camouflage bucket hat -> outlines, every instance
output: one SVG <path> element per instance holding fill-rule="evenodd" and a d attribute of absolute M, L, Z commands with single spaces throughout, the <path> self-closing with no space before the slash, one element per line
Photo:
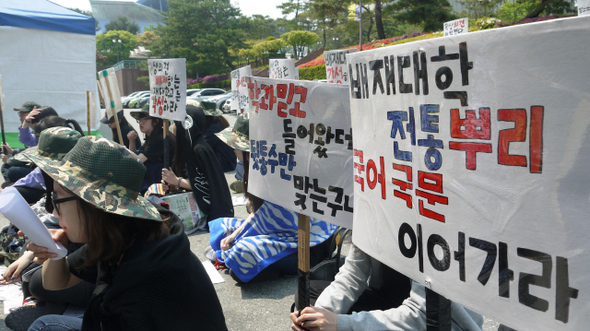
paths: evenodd
<path fill-rule="evenodd" d="M 92 137 L 82 137 L 72 149 L 59 163 L 49 162 L 44 159 L 39 159 L 36 165 L 61 185 L 66 188 L 85 201 L 106 212 L 136 218 L 162 221 L 159 212 L 149 201 L 139 195 L 139 191 L 147 168 L 131 156 L 132 152 L 125 148 L 104 138 Z"/>
<path fill-rule="evenodd" d="M 150 116 L 149 113 L 149 103 L 146 103 L 142 108 L 141 110 L 135 111 L 131 111 L 130 114 L 134 119 L 138 120 L 142 118 Z"/>
<path fill-rule="evenodd" d="M 35 107 L 40 108 L 41 108 L 41 105 L 33 101 L 27 101 L 20 107 L 18 107 L 14 108 L 14 110 L 19 112 L 28 113 L 32 111 Z"/>
<path fill-rule="evenodd" d="M 40 135 L 38 146 L 29 148 L 16 155 L 18 156 L 22 155 L 26 160 L 27 162 L 31 161 L 36 164 L 42 160 L 49 163 L 53 162 L 56 166 L 60 162 L 69 151 L 75 146 L 77 142 L 82 136 L 78 131 L 67 127 L 55 127 L 44 130 Z"/>
<path fill-rule="evenodd" d="M 223 114 L 222 110 L 216 109 L 217 104 L 216 103 L 211 101 L 204 100 L 200 102 L 200 106 L 203 110 L 206 116 L 222 116 Z M 187 107 L 189 104 L 196 103 L 194 102 L 199 103 L 198 101 L 187 101 Z M 196 106 L 199 107 L 198 103 Z"/>
<path fill-rule="evenodd" d="M 216 133 L 216 136 L 226 144 L 235 149 L 248 152 L 250 151 L 249 132 L 249 120 L 241 116 L 238 116 L 233 128 L 229 127 L 220 132 Z"/>

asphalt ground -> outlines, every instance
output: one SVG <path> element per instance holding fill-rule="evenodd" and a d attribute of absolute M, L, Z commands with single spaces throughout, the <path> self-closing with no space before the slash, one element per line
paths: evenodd
<path fill-rule="evenodd" d="M 226 269 L 225 271 L 219 271 L 225 282 L 214 285 L 224 313 L 229 330 L 251 331 L 270 330 L 290 330 L 291 323 L 289 317 L 290 309 L 297 291 L 297 277 L 281 277 L 276 279 L 246 284 L 238 284 L 230 276 Z M 202 262 L 207 260 L 204 254 L 205 249 L 209 246 L 209 233 L 201 231 L 188 235 L 191 246 L 191 250 Z M 484 331 L 494 331 L 498 329 L 498 322 L 485 318 Z M 234 208 L 236 217 L 245 218 L 247 214 L 245 206 L 238 206 Z M 0 331 L 9 330 L 4 323 L 3 303 L 0 304 Z M 225 174 L 229 186 L 235 179 L 235 172 L 229 172 Z M 232 125 L 237 117 L 233 114 L 224 115 Z M 0 227 L 8 225 L 8 220 L 0 214 Z M 105 137 L 110 137 L 110 130 L 103 128 L 101 132 Z M 342 252 L 346 255 L 350 243 L 345 243 Z M 136 126 L 136 120 L 126 115 L 132 125 Z M 237 194 L 230 190 L 233 196 L 240 196 L 243 194 Z M 0 184 L 4 180 L 0 177 Z"/>

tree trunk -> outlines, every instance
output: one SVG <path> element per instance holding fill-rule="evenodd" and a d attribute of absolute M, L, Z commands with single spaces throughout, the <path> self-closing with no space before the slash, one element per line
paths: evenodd
<path fill-rule="evenodd" d="M 382 19 L 382 5 L 381 0 L 375 0 L 375 17 L 376 27 L 378 35 L 378 39 L 383 39 L 387 38 L 385 36 Z"/>

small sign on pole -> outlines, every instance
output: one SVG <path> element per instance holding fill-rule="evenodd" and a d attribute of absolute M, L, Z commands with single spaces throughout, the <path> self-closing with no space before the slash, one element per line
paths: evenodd
<path fill-rule="evenodd" d="M 231 109 L 236 111 L 237 114 L 240 114 L 240 110 L 243 110 L 243 112 L 247 113 L 249 109 L 249 97 L 246 76 L 252 76 L 251 66 L 249 65 L 235 70 L 231 71 Z"/>
<path fill-rule="evenodd" d="M 162 118 L 177 121 L 183 121 L 186 114 L 186 88 L 187 84 L 186 75 L 186 59 L 182 58 L 176 59 L 148 59 L 150 89 L 151 93 L 150 98 L 150 116 Z"/>
<path fill-rule="evenodd" d="M 467 33 L 468 31 L 468 18 L 460 18 L 462 19 L 458 19 L 444 23 L 444 36 L 450 36 Z"/>
<path fill-rule="evenodd" d="M 293 59 L 270 59 L 269 64 L 269 78 L 274 79 L 287 79 L 298 80 L 299 78 L 298 68 L 295 67 L 295 63 Z"/>
<path fill-rule="evenodd" d="M 328 83 L 342 84 L 347 85 L 349 84 L 348 70 L 346 57 L 348 53 L 352 53 L 358 51 L 355 49 L 344 49 L 346 50 L 325 51 L 324 55 L 326 67 L 326 71 Z"/>
<path fill-rule="evenodd" d="M 114 117 L 118 138 L 120 143 L 124 142 L 123 141 L 119 123 L 117 116 L 117 112 L 122 109 L 121 97 L 119 87 L 114 68 L 111 67 L 98 73 L 100 86 L 103 93 L 103 98 L 107 114 L 109 114 L 110 110 L 110 117 Z"/>

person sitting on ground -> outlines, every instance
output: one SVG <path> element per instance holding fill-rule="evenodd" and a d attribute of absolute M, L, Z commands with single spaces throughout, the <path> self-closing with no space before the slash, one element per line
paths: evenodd
<path fill-rule="evenodd" d="M 216 105 L 214 102 L 202 101 L 201 106 L 206 116 L 205 133 L 205 139 L 215 153 L 224 172 L 234 171 L 236 167 L 237 161 L 234 151 L 230 146 L 222 142 L 216 135 L 216 133 L 220 132 L 230 126 L 230 124 L 224 116 L 222 110 L 216 109 Z M 196 107 L 200 105 L 195 105 L 189 100 L 187 103 L 187 107 Z"/>
<path fill-rule="evenodd" d="M 24 139 L 29 138 L 31 134 L 29 129 L 28 124 L 31 124 L 31 120 L 26 118 L 30 112 L 37 108 L 41 108 L 41 105 L 36 102 L 32 101 L 27 101 L 21 106 L 13 109 L 18 112 L 19 120 L 20 125 L 18 129 L 19 131 L 19 141 L 25 145 L 25 147 L 31 147 L 36 145 L 38 141 L 32 141 L 25 144 L 21 139 L 21 135 Z M 22 127 L 23 123 L 27 124 L 28 127 Z M 35 115 L 39 113 L 37 111 Z M 29 123 L 26 123 L 28 119 Z"/>
<path fill-rule="evenodd" d="M 298 214 L 273 203 L 261 199 L 247 192 L 248 183 L 249 153 L 250 149 L 249 136 L 249 121 L 239 115 L 233 128 L 228 128 L 217 135 L 224 142 L 243 155 L 244 164 L 245 194 L 247 201 L 247 209 L 250 214 L 247 219 L 229 218 L 218 218 L 210 223 L 210 244 L 217 261 L 224 263 L 230 270 L 230 274 L 234 280 L 241 283 L 275 278 L 281 275 L 297 275 L 298 265 L 297 253 L 298 245 Z M 329 253 L 329 239 L 336 230 L 337 226 L 311 218 L 310 247 L 311 267 L 327 258 Z M 274 247 L 270 251 L 267 247 Z"/>
<path fill-rule="evenodd" d="M 95 288 L 95 284 L 83 281 L 69 288 L 57 291 L 48 291 L 43 288 L 42 281 L 42 268 L 33 262 L 33 252 L 25 251 L 20 258 L 11 264 L 0 278 L 1 284 L 7 284 L 22 281 L 23 305 L 13 310 L 7 315 L 5 322 L 8 327 L 15 331 L 26 330 L 38 317 L 49 314 L 63 314 L 69 304 L 85 308 L 88 303 Z M 82 133 L 71 128 L 62 126 L 44 129 L 39 138 L 39 145 L 28 149 L 20 153 L 35 163 L 42 159 L 57 164 L 75 145 L 78 139 L 82 137 Z M 52 206 L 45 206 L 46 201 L 51 205 L 51 197 L 47 201 L 44 196 L 31 208 L 49 229 L 59 229 L 59 219 L 51 214 Z M 68 255 L 79 249 L 82 245 L 71 243 L 67 246 Z M 21 279 L 24 270 L 30 272 L 28 279 Z M 40 168 L 36 168 L 41 177 L 41 183 L 45 183 Z M 48 117 L 39 124 L 36 129 L 43 125 L 43 121 L 52 118 Z"/>
<path fill-rule="evenodd" d="M 130 131 L 127 135 L 129 142 L 129 149 L 137 154 L 137 159 L 144 163 L 147 168 L 144 180 L 141 187 L 140 193 L 143 194 L 152 184 L 161 182 L 162 178 L 162 169 L 166 163 L 170 164 L 175 151 L 174 138 L 169 132 L 165 140 L 163 136 L 163 119 L 155 117 L 149 116 L 149 104 L 145 104 L 141 111 L 134 111 L 130 112 L 131 116 L 136 119 L 140 127 L 140 131 L 147 136 L 144 143 L 139 149 L 135 142 L 138 136 L 136 131 Z M 168 152 L 168 159 L 165 163 L 164 143 L 165 141 Z"/>
<path fill-rule="evenodd" d="M 62 290 L 85 280 L 96 283 L 97 287 L 82 319 L 70 316 L 46 315 L 36 320 L 28 330 L 45 330 L 57 324 L 68 330 L 227 330 L 222 309 L 213 285 L 202 264 L 190 250 L 190 244 L 180 225 L 162 218 L 156 207 L 139 194 L 146 167 L 135 158 L 133 152 L 104 138 L 82 137 L 58 165 L 40 160 L 37 164 L 54 182 L 47 184 L 56 216 L 62 229 L 53 232 L 53 240 L 66 244 L 70 242 L 85 243 L 85 247 L 64 258 L 58 259 L 44 247 L 28 244 L 27 249 L 33 251 L 37 259 L 43 260 L 43 287 L 48 290 Z"/>
<path fill-rule="evenodd" d="M 36 146 L 38 142 L 38 138 L 32 133 L 30 129 L 34 130 L 36 126 L 40 121 L 49 116 L 56 116 L 59 114 L 51 107 L 46 106 L 39 108 L 35 107 L 28 113 L 19 129 L 19 141 L 28 147 Z"/>
<path fill-rule="evenodd" d="M 125 118 L 123 110 L 117 111 L 117 117 L 119 124 L 123 141 L 123 145 L 129 149 L 129 140 L 128 136 L 129 132 L 133 130 L 133 129 L 129 123 Z M 107 124 L 112 131 L 113 141 L 120 144 L 118 135 L 116 127 L 115 118 L 114 116 L 108 117 L 108 110 L 104 116 L 101 120 L 102 123 Z M 140 146 L 141 144 L 139 137 L 136 134 L 135 141 L 135 146 Z"/>
<path fill-rule="evenodd" d="M 185 122 L 175 122 L 176 132 L 176 152 L 174 158 L 174 169 L 161 169 L 162 182 L 165 186 L 165 190 L 169 190 L 171 185 L 177 188 L 191 190 L 201 212 L 207 216 L 207 222 L 220 217 L 233 217 L 234 213 L 233 204 L 226 179 L 215 154 L 204 138 L 205 115 L 201 107 L 187 107 Z"/>
<path fill-rule="evenodd" d="M 36 203 L 45 193 L 46 189 L 43 177 L 41 173 L 40 169 L 36 168 L 24 177 L 15 182 L 12 186 L 16 188 L 26 201 L 30 204 Z M 84 136 L 83 131 L 78 122 L 72 119 L 64 119 L 58 116 L 49 116 L 40 121 L 35 128 L 35 133 L 36 139 L 40 139 L 39 137 L 44 130 L 55 127 L 63 127 L 74 130 L 80 134 L 80 136 Z M 15 158 L 18 160 L 23 161 L 29 161 L 26 155 L 37 150 L 37 147 L 31 147 L 20 153 Z M 11 172 L 9 171 L 9 177 Z"/>
<path fill-rule="evenodd" d="M 292 330 L 299 331 L 306 329 L 311 331 L 318 330 L 427 330 L 425 290 L 424 286 L 416 282 L 411 281 L 411 291 L 408 298 L 408 277 L 405 282 L 396 281 L 399 277 L 397 272 L 381 263 L 364 252 L 352 243 L 344 264 L 340 269 L 333 282 L 322 292 L 313 306 L 304 308 L 301 313 L 297 312 L 289 314 L 292 321 Z M 451 308 L 452 330 L 482 330 L 483 317 L 453 302 Z"/>

